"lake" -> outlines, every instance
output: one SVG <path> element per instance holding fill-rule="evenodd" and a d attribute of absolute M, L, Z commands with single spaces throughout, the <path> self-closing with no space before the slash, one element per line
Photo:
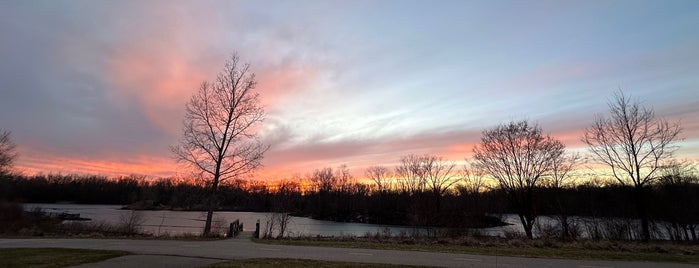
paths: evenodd
<path fill-rule="evenodd" d="M 397 235 L 402 233 L 411 234 L 416 229 L 409 227 L 356 223 L 346 223 L 317 220 L 306 217 L 292 217 L 287 230 L 289 236 L 341 236 L 345 235 L 358 236 L 363 236 L 369 233 L 373 234 L 377 233 Z M 206 212 L 191 211 L 145 210 L 136 212 L 142 215 L 144 221 L 139 231 L 156 235 L 168 234 L 172 235 L 189 234 L 198 234 L 202 232 L 206 217 Z M 120 205 L 93 205 L 71 204 L 35 204 L 25 204 L 26 211 L 39 206 L 44 212 L 56 212 L 79 213 L 81 217 L 90 219 L 94 222 L 102 222 L 117 224 L 121 222 L 122 217 L 128 217 L 130 210 L 122 210 Z M 248 212 L 232 212 L 220 211 L 214 213 L 212 231 L 225 232 L 230 222 L 237 220 L 243 223 L 244 231 L 255 231 L 255 223 L 259 220 L 263 229 L 271 213 Z"/>
<path fill-rule="evenodd" d="M 403 226 L 356 223 L 347 223 L 317 220 L 306 217 L 292 217 L 287 229 L 288 236 L 364 236 L 368 234 L 399 235 L 425 234 L 426 229 Z M 135 212 L 140 214 L 144 220 L 139 229 L 141 232 L 148 233 L 158 236 L 163 235 L 201 234 L 206 216 L 206 212 L 191 211 L 146 210 Z M 120 205 L 47 204 L 35 204 L 25 204 L 26 211 L 39 206 L 46 212 L 62 213 L 77 213 L 84 218 L 89 218 L 93 222 L 104 222 L 112 224 L 118 224 L 132 212 L 128 210 L 122 210 Z M 213 213 L 212 232 L 225 233 L 230 222 L 237 220 L 243 223 L 244 231 L 254 231 L 256 223 L 259 219 L 261 229 L 264 229 L 271 213 L 250 212 L 231 212 L 222 211 Z M 471 229 L 480 235 L 495 236 L 503 236 L 523 233 L 522 226 L 517 216 L 513 214 L 504 214 L 499 216 L 501 220 L 511 225 L 489 228 Z M 608 225 L 615 219 L 593 219 L 586 217 L 571 217 L 571 221 L 581 225 L 580 237 L 590 237 L 590 228 L 584 225 L 592 220 L 603 223 L 592 225 L 604 232 L 608 232 Z M 536 219 L 540 226 L 553 226 L 557 223 L 552 217 L 540 216 Z M 654 237 L 658 239 L 669 239 L 668 233 L 659 228 L 654 233 Z M 534 228 L 534 236 L 541 236 L 542 229 Z M 634 221 L 626 219 L 619 219 L 623 222 Z M 635 236 L 630 231 L 629 236 Z"/>

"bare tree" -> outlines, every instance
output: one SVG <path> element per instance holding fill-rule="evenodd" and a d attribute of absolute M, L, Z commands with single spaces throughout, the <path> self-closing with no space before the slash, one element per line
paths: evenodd
<path fill-rule="evenodd" d="M 544 181 L 545 186 L 553 190 L 555 204 L 551 204 L 556 212 L 556 217 L 561 227 L 560 237 L 563 239 L 573 238 L 575 234 L 574 234 L 570 224 L 567 206 L 562 195 L 562 189 L 573 185 L 571 173 L 579 162 L 582 160 L 578 153 L 573 154 L 564 154 L 554 160 L 552 169 Z"/>
<path fill-rule="evenodd" d="M 122 233 L 129 235 L 134 235 L 138 233 L 140 228 L 145 221 L 142 211 L 131 210 L 128 212 L 122 212 L 119 217 L 119 224 L 118 226 Z"/>
<path fill-rule="evenodd" d="M 0 176 L 5 175 L 10 173 L 12 168 L 13 163 L 17 156 L 16 149 L 16 145 L 11 141 L 10 136 L 10 131 L 0 131 Z"/>
<path fill-rule="evenodd" d="M 406 192 L 415 193 L 421 192 L 424 190 L 427 183 L 425 176 L 425 171 L 422 164 L 423 160 L 423 156 L 411 154 L 412 155 L 403 156 L 400 160 L 400 165 L 396 167 L 396 176 L 398 177 L 400 186 L 402 191 Z"/>
<path fill-rule="evenodd" d="M 655 173 L 661 166 L 663 161 L 672 158 L 673 153 L 678 148 L 674 144 L 681 130 L 679 123 L 671 123 L 661 118 L 656 117 L 653 110 L 642 106 L 638 101 L 633 101 L 620 91 L 614 95 L 614 99 L 609 103 L 609 116 L 597 115 L 592 126 L 586 128 L 582 141 L 587 144 L 594 159 L 599 163 L 610 167 L 614 178 L 623 185 L 634 187 L 635 203 L 642 227 L 642 239 L 647 242 L 650 238 L 650 232 L 647 211 L 647 200 L 644 188 L 656 179 Z"/>
<path fill-rule="evenodd" d="M 662 165 L 658 170 L 657 176 L 660 184 L 663 185 L 677 185 L 686 184 L 699 183 L 697 175 L 697 165 L 689 160 L 686 159 L 682 160 L 671 159 Z"/>
<path fill-rule="evenodd" d="M 454 171 L 456 164 L 450 161 L 446 161 L 441 157 L 429 155 L 422 156 L 422 164 L 428 188 L 434 201 L 433 208 L 437 213 L 441 212 L 442 206 L 442 196 L 456 183 L 461 179 Z"/>
<path fill-rule="evenodd" d="M 461 174 L 461 181 L 464 182 L 463 188 L 469 193 L 480 193 L 484 189 L 488 188 L 484 174 L 478 168 L 476 163 L 466 164 L 462 167 Z M 467 158 L 466 161 L 470 161 Z"/>
<path fill-rule="evenodd" d="M 574 184 L 573 177 L 569 175 L 574 171 L 575 167 L 582 161 L 582 157 L 577 153 L 573 153 L 571 154 L 565 154 L 558 158 L 554 160 L 553 167 L 551 171 L 548 175 L 545 181 L 546 186 L 552 188 L 559 189 L 563 188 L 568 187 Z"/>
<path fill-rule="evenodd" d="M 323 192 L 332 192 L 330 191 L 346 192 L 350 190 L 352 183 L 352 177 L 349 170 L 346 165 L 341 165 L 333 172 L 333 168 L 329 167 L 321 169 L 316 169 L 310 177 L 311 184 L 316 191 Z"/>
<path fill-rule="evenodd" d="M 215 200 L 219 184 L 231 178 L 238 179 L 251 173 L 260 166 L 264 153 L 269 147 L 261 143 L 256 136 L 256 125 L 263 120 L 264 113 L 259 100 L 259 94 L 254 91 L 256 84 L 255 75 L 250 70 L 249 64 L 241 64 L 238 55 L 234 54 L 226 63 L 222 71 L 213 83 L 203 82 L 200 87 L 187 104 L 183 130 L 184 134 L 182 139 L 178 145 L 171 147 L 177 161 L 194 168 L 204 180 L 208 189 L 208 208 L 206 221 L 204 229 L 204 235 L 208 235 L 211 230 L 211 221 L 216 204 Z"/>
<path fill-rule="evenodd" d="M 697 236 L 696 227 L 699 222 L 699 214 L 696 209 L 699 205 L 699 200 L 697 200 L 697 183 L 699 183 L 699 175 L 696 164 L 689 160 L 677 160 L 673 159 L 663 164 L 657 173 L 658 180 L 657 187 L 653 187 L 655 192 L 660 194 L 655 196 L 665 201 L 659 203 L 660 208 L 656 215 L 662 219 L 661 226 L 664 226 L 671 240 L 698 240 Z"/>
<path fill-rule="evenodd" d="M 481 191 L 489 187 L 486 183 L 486 176 L 476 167 L 472 164 L 464 164 L 460 173 L 462 183 L 459 183 L 456 187 L 456 189 L 461 196 L 469 198 L 470 203 L 466 212 L 471 217 L 480 217 L 485 216 L 485 210 L 481 203 Z M 467 159 L 466 158 L 466 162 L 472 162 Z"/>
<path fill-rule="evenodd" d="M 350 189 L 353 183 L 353 178 L 347 166 L 347 165 L 344 164 L 339 166 L 336 170 L 335 179 L 336 177 L 336 186 L 339 191 L 344 192 L 348 192 Z"/>
<path fill-rule="evenodd" d="M 316 169 L 311 176 L 310 180 L 315 190 L 321 192 L 329 192 L 335 189 L 337 180 L 333 171 L 331 167 L 327 167 L 322 169 Z"/>
<path fill-rule="evenodd" d="M 540 127 L 530 124 L 526 121 L 512 122 L 484 131 L 480 143 L 473 150 L 476 167 L 485 174 L 492 176 L 498 183 L 500 188 L 505 192 L 519 217 L 528 238 L 533 238 L 532 229 L 536 216 L 534 205 L 534 188 L 539 184 L 539 179 L 552 171 L 557 160 L 564 153 L 564 145 L 559 141 L 549 136 L 544 136 Z"/>
<path fill-rule="evenodd" d="M 401 164 L 396 167 L 396 174 L 400 179 L 400 184 L 403 191 L 414 193 L 428 191 L 432 192 L 435 196 L 441 196 L 453 185 L 459 181 L 458 175 L 453 172 L 456 165 L 452 162 L 446 161 L 441 157 L 430 155 L 417 155 L 411 154 L 401 158 Z"/>
<path fill-rule="evenodd" d="M 391 176 L 389 169 L 383 166 L 372 166 L 367 169 L 365 173 L 366 177 L 372 180 L 376 184 L 377 188 L 377 192 L 382 193 L 387 190 L 388 190 L 390 182 L 389 180 Z"/>
<path fill-rule="evenodd" d="M 438 198 L 445 194 L 448 189 L 460 180 L 460 177 L 454 171 L 456 164 L 450 161 L 445 161 L 442 157 L 427 155 L 422 158 L 423 162 L 422 164 L 428 187 L 432 194 Z"/>

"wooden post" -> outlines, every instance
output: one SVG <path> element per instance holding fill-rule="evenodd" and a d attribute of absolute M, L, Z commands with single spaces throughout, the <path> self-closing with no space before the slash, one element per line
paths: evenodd
<path fill-rule="evenodd" d="M 227 237 L 233 237 L 238 235 L 242 230 L 242 224 L 237 218 L 234 222 L 230 223 L 228 232 Z"/>
<path fill-rule="evenodd" d="M 259 238 L 260 228 L 260 220 L 258 219 L 256 223 L 255 231 L 254 232 L 253 237 L 255 238 Z"/>

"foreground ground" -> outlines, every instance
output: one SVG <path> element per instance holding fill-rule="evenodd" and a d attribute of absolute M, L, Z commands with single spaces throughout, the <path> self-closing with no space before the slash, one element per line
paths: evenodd
<path fill-rule="evenodd" d="M 434 238 L 366 237 L 300 237 L 302 238 L 268 239 L 254 240 L 259 243 L 283 245 L 376 249 L 421 251 L 499 256 L 592 260 L 667 262 L 690 263 L 699 264 L 699 245 L 670 243 L 659 241 L 648 243 L 629 241 L 573 241 L 565 242 L 541 239 L 533 240 L 513 238 L 512 239 L 492 237 Z"/>
<path fill-rule="evenodd" d="M 388 268 L 413 267 L 419 266 L 406 266 L 383 264 L 374 264 L 343 262 L 291 259 L 250 259 L 221 262 L 215 259 L 170 256 L 144 255 L 131 255 L 127 252 L 122 251 L 52 248 L 1 248 L 0 253 L 0 267 L 7 268 L 33 268 L 64 267 L 133 267 L 137 266 L 146 267 L 158 266 L 179 267 L 198 267 L 203 266 L 211 268 L 262 267 L 359 267 Z"/>
<path fill-rule="evenodd" d="M 97 250 L 57 248 L 42 248 L 22 249 L 12 248 L 10 249 L 0 249 L 0 267 L 4 267 L 8 268 L 15 267 L 65 267 L 77 265 L 85 263 L 92 263 L 99 262 L 118 257 L 130 254 L 125 251 Z"/>
<path fill-rule="evenodd" d="M 0 248 L 74 248 L 131 251 L 134 255 L 115 258 L 99 264 L 91 264 L 86 267 L 123 267 L 127 266 L 154 267 L 198 267 L 231 260 L 270 258 L 279 258 L 361 263 L 375 263 L 426 266 L 459 267 L 652 267 L 697 267 L 696 264 L 667 263 L 632 261 L 609 261 L 511 257 L 468 254 L 393 250 L 280 245 L 255 243 L 247 239 L 231 239 L 215 241 L 134 240 L 112 239 L 35 239 L 0 239 Z"/>

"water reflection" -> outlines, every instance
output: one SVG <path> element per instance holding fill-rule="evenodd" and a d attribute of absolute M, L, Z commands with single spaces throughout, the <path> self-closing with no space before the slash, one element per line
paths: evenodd
<path fill-rule="evenodd" d="M 378 234 L 395 236 L 402 235 L 425 234 L 436 229 L 429 230 L 422 228 L 417 228 L 401 226 L 324 221 L 303 217 L 293 217 L 287 228 L 287 235 L 292 236 L 361 236 Z M 144 221 L 140 227 L 140 231 L 158 236 L 165 235 L 201 234 L 206 216 L 206 212 L 158 210 L 160 211 L 139 211 Z M 26 204 L 25 209 L 29 210 L 36 207 L 40 207 L 47 212 L 62 213 L 79 213 L 82 218 L 89 218 L 93 222 L 104 222 L 112 224 L 117 224 L 132 211 L 122 210 L 120 205 L 45 204 Z M 238 220 L 243 223 L 244 231 L 254 231 L 256 222 L 260 221 L 261 229 L 264 229 L 266 222 L 270 217 L 271 213 L 245 212 L 215 212 L 212 227 L 212 232 L 224 234 L 229 223 Z M 578 226 L 579 238 L 589 238 L 601 234 L 608 238 L 613 238 L 615 229 L 613 225 L 614 221 L 618 221 L 633 224 L 635 220 L 612 218 L 599 218 L 579 217 L 571 216 L 570 221 Z M 486 236 L 504 236 L 523 235 L 522 226 L 517 216 L 512 214 L 500 215 L 501 220 L 511 225 L 488 228 L 467 230 L 469 233 Z M 534 236 L 540 236 L 546 232 L 546 228 L 558 225 L 554 218 L 540 215 L 537 219 L 537 225 L 534 231 Z M 660 227 L 664 223 L 654 223 L 654 229 L 653 236 L 657 239 L 669 239 L 669 234 Z M 637 239 L 636 235 L 629 230 L 623 236 L 614 239 Z"/>
<path fill-rule="evenodd" d="M 401 234 L 410 234 L 416 229 L 408 227 L 355 223 L 345 223 L 316 220 L 305 217 L 292 217 L 287 230 L 290 236 L 341 236 L 345 235 L 360 236 L 379 233 L 396 235 Z M 144 221 L 140 228 L 142 232 L 158 235 L 164 235 L 201 234 L 206 217 L 206 212 L 158 210 L 148 211 L 140 211 Z M 129 210 L 122 210 L 120 205 L 92 205 L 70 204 L 26 204 L 25 209 L 29 210 L 38 206 L 48 212 L 56 212 L 79 213 L 82 218 L 89 218 L 93 222 L 104 222 L 117 225 L 123 217 L 127 217 L 130 212 Z M 229 223 L 239 219 L 243 225 L 244 231 L 254 231 L 256 222 L 259 220 L 263 229 L 271 213 L 245 212 L 215 212 L 211 231 L 225 233 Z"/>

